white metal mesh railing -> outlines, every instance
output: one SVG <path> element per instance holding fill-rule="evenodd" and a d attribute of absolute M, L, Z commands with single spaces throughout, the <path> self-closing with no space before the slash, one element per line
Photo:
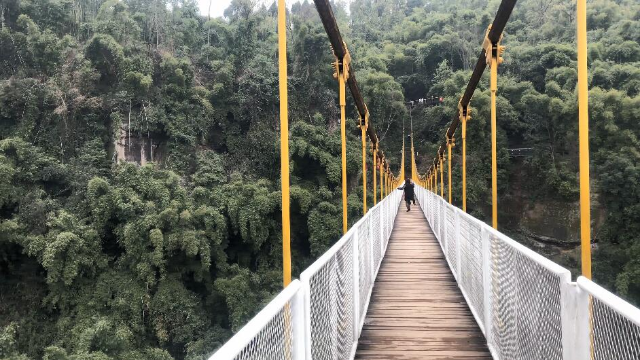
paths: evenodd
<path fill-rule="evenodd" d="M 451 266 L 452 273 L 456 276 L 458 275 L 457 266 L 457 259 L 456 250 L 457 248 L 456 241 L 455 214 L 455 210 L 451 207 L 445 207 L 443 213 L 445 215 L 444 224 L 445 224 L 444 237 L 446 240 L 447 258 Z"/>
<path fill-rule="evenodd" d="M 310 300 L 308 308 L 310 327 L 316 331 L 311 331 L 311 341 L 314 345 L 311 349 L 312 359 L 348 359 L 354 342 L 355 314 L 354 292 L 353 249 L 353 240 L 351 236 L 335 254 L 314 273 L 310 274 L 308 279 Z"/>
<path fill-rule="evenodd" d="M 569 271 L 552 262 L 449 204 L 438 195 L 417 186 L 417 192 L 427 219 L 436 235 L 459 286 L 480 328 L 487 338 L 490 351 L 495 359 L 509 360 L 513 359 L 534 360 L 560 359 L 565 360 L 623 360 L 640 359 L 640 311 L 613 294 L 582 277 L 572 283 Z"/>
<path fill-rule="evenodd" d="M 300 281 L 295 280 L 273 300 L 257 315 L 247 324 L 214 355 L 213 359 L 249 360 L 254 359 L 300 359 L 304 350 L 301 344 L 302 339 L 298 335 L 303 333 L 303 308 L 304 304 L 301 291 L 302 287 Z"/>
<path fill-rule="evenodd" d="M 481 330 L 485 334 L 490 351 L 495 359 L 552 360 L 625 360 L 640 359 L 640 310 L 582 276 L 572 283 L 570 272 L 447 203 L 438 195 L 417 187 L 416 194 L 428 221 L 431 225 L 463 295 Z M 386 250 L 402 193 L 395 191 L 372 209 L 337 243 L 284 290 L 209 360 L 281 359 L 294 360 L 353 359 L 377 273 Z"/>
<path fill-rule="evenodd" d="M 460 272 L 458 280 L 467 293 L 471 307 L 475 309 L 480 320 L 484 318 L 484 298 L 483 269 L 483 260 L 481 230 L 480 225 L 469 216 L 463 215 L 459 215 L 459 231 L 460 253 Z"/>
<path fill-rule="evenodd" d="M 380 225 L 381 223 L 381 211 L 380 206 L 376 206 L 375 208 L 371 210 L 369 216 L 371 224 L 372 233 L 373 235 L 371 240 L 373 248 L 373 266 L 380 263 L 382 255 L 382 230 Z M 375 271 L 378 269 L 374 269 L 374 278 L 375 276 Z"/>
<path fill-rule="evenodd" d="M 372 288 L 374 277 L 374 273 L 372 257 L 372 245 L 370 233 L 371 232 L 370 221 L 370 217 L 366 217 L 363 222 L 361 222 L 358 228 L 358 243 L 359 253 L 358 251 L 359 277 L 359 319 L 363 319 L 366 314 L 367 304 L 370 289 Z"/>
<path fill-rule="evenodd" d="M 568 277 L 569 273 L 562 268 L 555 271 L 528 256 L 528 251 L 517 246 L 509 239 L 499 236 L 491 230 L 490 237 L 491 250 L 490 257 L 492 295 L 490 300 L 493 305 L 491 311 L 491 330 L 494 335 L 491 343 L 502 359 L 562 359 L 561 280 L 563 276 Z"/>
<path fill-rule="evenodd" d="M 211 360 L 332 360 L 353 359 L 374 283 L 391 234 L 401 195 L 399 191 L 394 191 L 371 210 L 360 220 L 330 249 L 301 274 L 299 281 L 295 280 L 209 359 Z"/>
<path fill-rule="evenodd" d="M 593 340 L 591 358 L 595 360 L 605 360 L 640 359 L 640 310 L 634 307 L 592 282 L 585 278 L 579 278 L 577 284 L 583 295 L 583 302 L 590 311 L 589 323 L 585 332 Z"/>

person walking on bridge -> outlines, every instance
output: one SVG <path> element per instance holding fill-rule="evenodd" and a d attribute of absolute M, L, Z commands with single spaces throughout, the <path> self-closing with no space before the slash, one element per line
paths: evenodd
<path fill-rule="evenodd" d="M 414 185 L 411 180 L 410 178 L 407 178 L 405 182 L 398 190 L 404 190 L 404 199 L 406 203 L 407 211 L 408 212 L 410 211 L 410 207 L 412 200 L 415 205 Z"/>

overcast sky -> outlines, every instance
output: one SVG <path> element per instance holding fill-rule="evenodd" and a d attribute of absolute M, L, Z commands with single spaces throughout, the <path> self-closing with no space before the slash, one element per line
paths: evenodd
<path fill-rule="evenodd" d="M 200 7 L 201 14 L 207 16 L 209 9 L 209 5 L 211 2 L 211 16 L 216 17 L 223 16 L 224 10 L 228 7 L 232 0 L 198 0 Z M 294 3 L 302 1 L 300 0 L 286 0 L 287 7 L 289 7 Z M 274 0 L 261 0 L 270 5 Z"/>
<path fill-rule="evenodd" d="M 207 16 L 209 9 L 209 5 L 211 2 L 211 16 L 216 17 L 223 16 L 224 10 L 228 7 L 232 0 L 198 0 L 200 7 L 201 14 Z M 297 2 L 300 0 L 287 0 L 287 5 L 290 6 L 290 3 Z M 271 1 L 268 2 L 271 3 Z"/>

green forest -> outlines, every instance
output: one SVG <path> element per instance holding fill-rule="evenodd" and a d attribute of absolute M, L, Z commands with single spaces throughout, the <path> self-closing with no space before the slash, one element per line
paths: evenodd
<path fill-rule="evenodd" d="M 0 15 L 0 359 L 91 360 L 204 360 L 279 292 L 282 284 L 277 43 L 277 6 L 270 1 L 234 0 L 221 19 L 201 15 L 195 0 L 1 0 Z M 498 96 L 499 229 L 577 273 L 579 266 L 578 164 L 575 27 L 575 2 L 552 0 L 520 0 L 505 30 L 506 59 L 499 69 Z M 499 6 L 498 0 L 354 0 L 333 5 L 376 130 L 395 174 L 399 169 L 403 133 L 412 126 L 420 174 L 426 172 L 453 116 L 480 51 L 485 32 Z M 640 304 L 640 29 L 640 4 L 635 0 L 589 0 L 588 4 L 593 253 L 595 281 L 636 304 Z M 297 275 L 342 236 L 338 82 L 333 78 L 333 55 L 312 1 L 304 0 L 291 6 L 288 16 L 288 36 L 293 275 Z M 488 221 L 491 202 L 489 80 L 486 73 L 472 100 L 473 118 L 468 124 L 468 205 L 471 215 Z M 353 224 L 362 214 L 361 145 L 354 104 L 348 103 L 349 220 Z M 454 147 L 453 202 L 460 206 L 460 146 Z M 408 106 L 408 102 L 436 96 L 444 99 L 438 106 Z M 511 157 L 509 149 L 528 148 L 527 157 Z"/>

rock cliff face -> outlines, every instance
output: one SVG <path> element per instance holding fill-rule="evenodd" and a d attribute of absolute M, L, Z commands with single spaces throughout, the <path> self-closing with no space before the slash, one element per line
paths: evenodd
<path fill-rule="evenodd" d="M 154 141 L 153 137 L 149 135 L 145 136 L 141 136 L 129 132 L 126 125 L 123 125 L 119 131 L 119 135 L 115 142 L 116 163 L 121 161 L 133 163 L 143 166 L 150 162 L 160 162 L 161 158 L 159 149 L 160 145 L 158 141 Z"/>
<path fill-rule="evenodd" d="M 580 201 L 564 200 L 550 194 L 538 194 L 535 198 L 531 197 L 532 190 L 528 188 L 527 181 L 522 174 L 526 173 L 522 164 L 518 162 L 513 164 L 513 175 L 509 184 L 508 193 L 499 204 L 501 218 L 500 229 L 525 245 L 561 264 L 573 270 L 577 266 L 580 253 Z M 606 218 L 606 211 L 600 202 L 597 194 L 592 192 L 591 208 L 592 230 L 592 243 L 597 244 L 599 231 L 603 225 Z M 591 184 L 595 184 L 594 178 Z M 490 219 L 490 213 L 486 216 Z"/>

